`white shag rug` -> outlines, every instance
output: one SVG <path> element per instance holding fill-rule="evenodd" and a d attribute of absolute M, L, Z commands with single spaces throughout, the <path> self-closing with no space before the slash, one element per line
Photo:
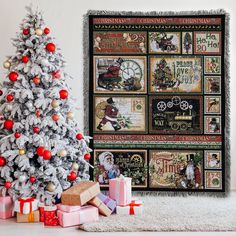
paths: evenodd
<path fill-rule="evenodd" d="M 141 216 L 125 216 L 113 215 L 109 217 L 101 217 L 98 222 L 91 223 L 80 226 L 84 231 L 93 232 L 108 232 L 121 231 L 119 232 L 142 231 L 236 231 L 236 193 L 231 193 L 229 197 L 225 198 L 203 197 L 187 196 L 189 197 L 173 197 L 151 196 L 140 197 L 138 198 L 144 202 L 144 214 Z"/>

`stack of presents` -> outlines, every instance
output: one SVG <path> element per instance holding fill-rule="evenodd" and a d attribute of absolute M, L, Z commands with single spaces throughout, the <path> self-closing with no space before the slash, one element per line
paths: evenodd
<path fill-rule="evenodd" d="M 44 226 L 55 226 L 59 225 L 65 227 L 73 226 L 96 221 L 99 221 L 99 214 L 107 217 L 112 214 L 125 215 L 141 215 L 143 211 L 143 205 L 141 201 L 136 200 L 132 200 L 131 185 L 131 178 L 120 176 L 119 178 L 111 179 L 109 182 L 109 197 L 100 192 L 100 187 L 97 182 L 87 181 L 83 181 L 74 185 L 62 193 L 61 198 L 61 203 L 51 206 L 46 206 L 34 198 L 21 198 L 14 202 L 10 196 L 0 197 L 0 219 L 6 219 L 12 217 L 16 214 L 17 222 L 44 222 Z"/>

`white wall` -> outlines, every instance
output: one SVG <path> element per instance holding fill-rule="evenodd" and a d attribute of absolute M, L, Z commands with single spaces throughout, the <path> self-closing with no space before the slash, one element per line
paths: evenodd
<path fill-rule="evenodd" d="M 5 60 L 5 56 L 13 54 L 15 49 L 12 46 L 10 40 L 19 29 L 19 25 L 26 13 L 24 7 L 32 2 L 34 6 L 38 6 L 44 13 L 44 17 L 46 22 L 51 29 L 52 35 L 56 37 L 58 43 L 62 49 L 64 56 L 68 63 L 67 70 L 75 79 L 70 83 L 73 90 L 73 95 L 78 99 L 77 104 L 79 109 L 76 113 L 76 117 L 83 128 L 83 106 L 82 95 L 83 79 L 82 75 L 83 67 L 82 22 L 82 16 L 88 9 L 97 10 L 108 10 L 149 11 L 165 11 L 170 10 L 174 11 L 187 10 L 206 10 L 223 8 L 231 14 L 231 59 L 231 121 L 236 120 L 236 92 L 233 93 L 233 87 L 236 86 L 236 68 L 235 64 L 236 60 L 235 45 L 236 39 L 235 23 L 236 1 L 232 0 L 158 0 L 89 0 L 5 0 L 0 0 L 0 32 L 1 36 L 0 45 L 0 63 Z M 232 175 L 231 188 L 236 190 L 236 161 L 236 129 L 236 123 L 232 122 L 231 127 L 232 157 Z M 0 78 L 4 78 L 4 69 L 0 69 Z"/>

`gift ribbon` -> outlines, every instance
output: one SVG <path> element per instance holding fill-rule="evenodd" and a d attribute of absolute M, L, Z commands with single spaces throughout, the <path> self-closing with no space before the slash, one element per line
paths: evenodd
<path fill-rule="evenodd" d="M 129 215 L 130 213 L 130 215 L 134 215 L 135 214 L 134 209 L 134 207 L 139 206 L 141 206 L 141 204 L 138 204 L 134 202 L 136 201 L 132 201 L 129 205 L 130 207 Z"/>
<path fill-rule="evenodd" d="M 32 211 L 32 203 L 35 199 L 36 198 L 31 198 L 25 199 L 19 198 L 18 200 L 20 203 L 20 213 L 24 214 L 23 213 L 24 204 L 26 203 L 29 203 L 30 205 L 30 214 Z"/>
<path fill-rule="evenodd" d="M 30 212 L 28 215 L 28 222 L 34 222 L 34 212 Z"/>

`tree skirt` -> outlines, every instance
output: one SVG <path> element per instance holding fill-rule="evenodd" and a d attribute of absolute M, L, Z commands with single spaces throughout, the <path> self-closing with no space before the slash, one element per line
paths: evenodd
<path fill-rule="evenodd" d="M 231 193 L 231 196 L 227 198 L 213 198 L 189 196 L 188 198 L 180 197 L 164 197 L 146 196 L 141 197 L 144 203 L 144 214 L 141 216 L 123 216 L 113 215 L 110 217 L 101 217 L 99 221 L 89 224 L 82 225 L 80 228 L 86 231 L 93 232 L 108 232 L 119 231 L 123 232 L 134 231 L 236 231 L 236 226 L 235 222 L 236 216 L 236 193 Z"/>
<path fill-rule="evenodd" d="M 228 192 L 229 186 L 229 93 L 229 79 L 228 72 L 229 64 L 227 52 L 228 38 L 228 15 L 222 10 L 218 11 L 176 12 L 116 12 L 90 11 L 85 18 L 84 44 L 85 52 L 85 96 L 90 99 L 85 99 L 85 128 L 89 128 L 89 135 L 93 137 L 92 146 L 94 150 L 94 171 L 90 174 L 106 189 L 109 179 L 122 175 L 132 177 L 133 190 L 148 190 L 162 192 L 194 192 L 221 196 Z"/>

